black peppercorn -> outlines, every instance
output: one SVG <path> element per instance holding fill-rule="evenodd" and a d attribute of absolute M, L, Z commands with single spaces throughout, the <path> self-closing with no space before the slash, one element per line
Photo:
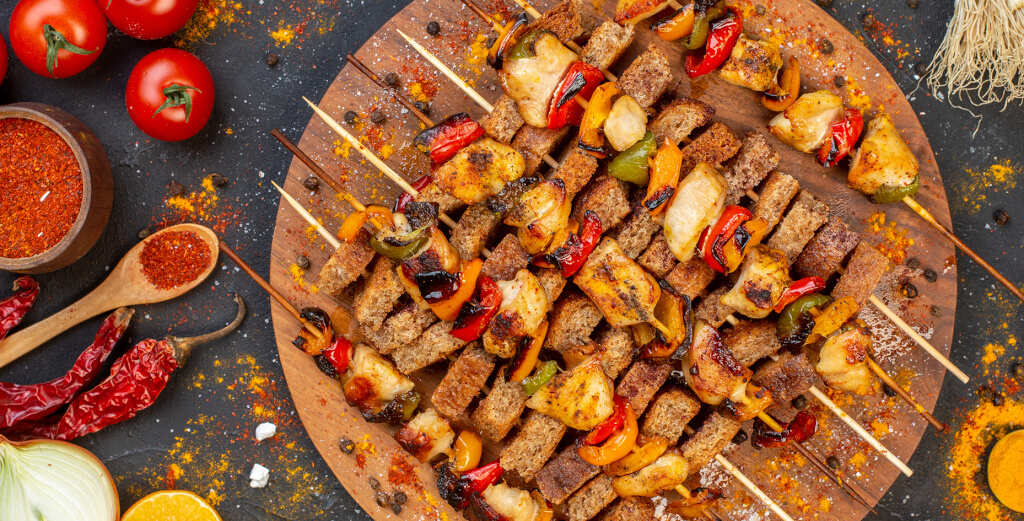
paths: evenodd
<path fill-rule="evenodd" d="M 350 454 L 354 451 L 355 447 L 355 443 L 351 440 L 345 437 L 342 437 L 339 442 L 339 447 L 342 452 L 346 454 Z"/>
<path fill-rule="evenodd" d="M 354 111 L 349 110 L 345 113 L 344 117 L 344 121 L 348 124 L 354 124 L 358 118 L 358 114 Z"/>
<path fill-rule="evenodd" d="M 883 384 L 882 386 L 883 392 L 886 396 L 891 397 L 895 397 L 897 394 L 895 390 L 887 384 Z"/>
<path fill-rule="evenodd" d="M 827 465 L 834 470 L 838 470 L 841 466 L 841 462 L 837 457 L 833 455 L 828 457 L 826 461 Z"/>
<path fill-rule="evenodd" d="M 380 507 L 385 508 L 390 507 L 392 503 L 391 501 L 391 497 L 387 494 L 383 492 L 378 492 L 376 495 L 376 502 Z"/>
<path fill-rule="evenodd" d="M 385 123 L 386 119 L 385 114 L 381 110 L 377 109 L 372 112 L 370 117 L 371 121 L 375 124 L 381 125 Z"/>
<path fill-rule="evenodd" d="M 901 288 L 901 294 L 908 299 L 912 299 L 917 297 L 919 293 L 915 285 L 909 283 L 905 283 Z"/>
<path fill-rule="evenodd" d="M 296 263 L 300 268 L 305 269 L 309 268 L 310 264 L 309 260 L 307 257 L 299 255 L 296 260 Z"/>
<path fill-rule="evenodd" d="M 834 53 L 834 47 L 831 41 L 825 38 L 820 44 L 820 49 L 822 53 L 828 55 Z"/>
<path fill-rule="evenodd" d="M 832 4 L 832 0 L 817 0 L 817 2 L 820 6 L 824 7 L 828 7 Z"/>
<path fill-rule="evenodd" d="M 226 186 L 228 182 L 227 178 L 217 173 L 210 174 L 210 181 L 213 186 L 218 188 Z"/>
<path fill-rule="evenodd" d="M 392 87 L 396 87 L 399 83 L 399 79 L 398 75 L 394 72 L 389 72 L 385 77 L 384 81 L 388 85 Z"/>
<path fill-rule="evenodd" d="M 749 436 L 745 431 L 741 429 L 737 433 L 732 439 L 732 443 L 739 445 L 743 443 L 748 440 Z"/>
<path fill-rule="evenodd" d="M 937 282 L 938 274 L 933 269 L 928 268 L 925 269 L 923 274 L 926 281 L 932 283 Z"/>
<path fill-rule="evenodd" d="M 919 0 L 906 0 L 907 4 L 910 8 L 915 9 L 917 8 L 919 4 Z"/>
<path fill-rule="evenodd" d="M 807 401 L 805 397 L 801 395 L 802 396 L 798 396 L 791 401 L 791 405 L 798 410 L 804 410 L 807 406 Z"/>
<path fill-rule="evenodd" d="M 1024 377 L 1024 364 L 1017 362 L 1012 365 L 1011 369 L 1013 377 L 1018 379 Z"/>
<path fill-rule="evenodd" d="M 865 28 L 872 28 L 875 24 L 875 19 L 872 14 L 868 13 L 863 16 L 861 20 L 862 24 Z"/>
<path fill-rule="evenodd" d="M 418 110 L 424 115 L 428 115 L 430 111 L 430 106 L 428 103 L 421 101 L 414 102 L 414 107 Z"/>
<path fill-rule="evenodd" d="M 177 182 L 171 182 L 168 186 L 168 193 L 169 197 L 177 197 L 186 195 L 186 190 L 184 186 Z"/>
<path fill-rule="evenodd" d="M 916 258 L 910 258 L 907 262 L 906 264 L 908 268 L 915 271 L 921 268 L 921 261 Z"/>
<path fill-rule="evenodd" d="M 1005 400 L 1002 394 L 996 394 L 992 399 L 993 406 L 994 405 L 998 407 L 1003 405 Z"/>
<path fill-rule="evenodd" d="M 978 396 L 983 400 L 987 401 L 991 401 L 995 397 L 995 393 L 990 387 L 986 386 L 980 386 L 977 391 Z"/>
<path fill-rule="evenodd" d="M 843 87 L 846 85 L 846 81 L 844 77 L 840 76 L 836 76 L 834 79 L 834 85 L 837 87 Z"/>
<path fill-rule="evenodd" d="M 1009 223 L 1010 217 L 1008 213 L 1004 210 L 999 210 L 995 211 L 994 218 L 997 225 L 1003 226 Z"/>
<path fill-rule="evenodd" d="M 759 4 L 758 3 L 755 7 L 755 11 L 758 16 L 762 16 L 766 13 L 766 9 L 763 5 Z"/>
<path fill-rule="evenodd" d="M 923 62 L 918 62 L 915 66 L 915 72 L 920 76 L 925 76 L 928 72 L 928 64 L 922 61 Z"/>
<path fill-rule="evenodd" d="M 440 25 L 435 21 L 431 21 L 427 24 L 426 29 L 427 33 L 432 36 L 438 36 L 440 33 Z"/>
<path fill-rule="evenodd" d="M 149 227 L 145 227 L 138 231 L 138 238 L 140 239 L 144 239 L 150 236 L 153 232 Z"/>
<path fill-rule="evenodd" d="M 309 176 L 303 181 L 303 185 L 307 190 L 314 191 L 318 189 L 319 185 L 319 180 L 314 176 Z"/>
<path fill-rule="evenodd" d="M 407 494 L 402 491 L 398 491 L 394 493 L 393 499 L 395 504 L 401 505 L 405 503 L 408 499 Z"/>
<path fill-rule="evenodd" d="M 933 316 L 937 317 L 941 316 L 941 309 L 936 306 L 932 305 L 930 308 L 930 314 Z"/>
<path fill-rule="evenodd" d="M 401 505 L 397 503 L 392 503 L 391 508 L 393 512 L 396 516 L 401 514 L 403 509 L 402 505 Z"/>
<path fill-rule="evenodd" d="M 376 478 L 372 477 L 369 478 L 369 483 L 372 490 L 378 491 L 380 488 L 380 483 Z"/>
<path fill-rule="evenodd" d="M 273 67 L 278 63 L 279 59 L 277 55 L 273 53 L 268 53 L 265 57 L 265 61 L 268 66 Z"/>

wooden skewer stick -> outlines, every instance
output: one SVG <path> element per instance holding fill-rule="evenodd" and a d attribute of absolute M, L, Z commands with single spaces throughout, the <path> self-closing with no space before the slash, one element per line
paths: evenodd
<path fill-rule="evenodd" d="M 302 325 L 319 339 L 323 340 L 323 335 L 321 331 L 308 321 L 301 317 L 299 310 L 294 307 L 289 301 L 278 292 L 264 279 L 259 275 L 242 259 L 222 240 L 219 240 L 219 249 L 230 258 L 274 299 L 280 304 L 294 317 L 302 323 Z"/>
<path fill-rule="evenodd" d="M 1014 284 L 1001 274 L 944 226 L 935 219 L 928 211 L 909 196 L 902 198 L 902 201 L 949 240 L 958 248 L 965 253 L 1021 300 L 1024 300 L 1024 293 Z"/>
<path fill-rule="evenodd" d="M 340 195 L 357 211 L 365 211 L 366 207 L 347 191 L 338 181 L 328 174 L 309 156 L 290 140 L 278 129 L 274 128 L 271 133 L 277 140 L 318 177 L 328 184 L 334 191 Z"/>
<path fill-rule="evenodd" d="M 673 488 L 683 497 L 689 499 L 692 495 L 690 490 L 683 484 L 680 484 Z M 711 511 L 708 510 L 704 511 L 704 516 L 709 519 L 716 520 L 721 520 L 721 518 L 715 513 Z"/>
<path fill-rule="evenodd" d="M 282 197 L 288 202 L 291 207 L 297 211 L 301 217 L 316 228 L 318 232 L 333 248 L 337 249 L 341 247 L 341 242 L 335 237 L 318 221 L 296 200 L 281 187 L 277 183 L 272 181 L 272 185 L 279 191 Z"/>

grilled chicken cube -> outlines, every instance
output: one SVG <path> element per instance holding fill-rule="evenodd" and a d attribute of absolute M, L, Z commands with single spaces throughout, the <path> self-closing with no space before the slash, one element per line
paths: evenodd
<path fill-rule="evenodd" d="M 489 485 L 482 493 L 480 498 L 502 519 L 509 521 L 538 521 L 542 515 L 543 498 L 536 492 L 532 493 L 521 489 L 510 487 L 502 483 Z M 471 521 L 499 521 L 487 515 L 478 515 L 479 505 L 475 505 L 466 511 L 467 517 Z"/>
<path fill-rule="evenodd" d="M 722 79 L 729 83 L 759 92 L 765 91 L 775 83 L 776 77 L 783 63 L 782 57 L 777 47 L 765 41 L 753 40 L 741 36 L 732 50 L 730 58 L 722 67 L 719 74 Z"/>
<path fill-rule="evenodd" d="M 505 223 L 518 228 L 517 235 L 524 248 L 531 254 L 535 255 L 545 250 L 557 232 L 567 228 L 571 212 L 572 199 L 567 194 L 563 180 L 555 179 L 539 184 L 525 193 L 505 218 Z"/>
<path fill-rule="evenodd" d="M 484 348 L 488 352 L 500 357 L 507 358 L 512 357 L 521 338 L 534 332 L 544 319 L 548 306 L 546 294 L 536 277 L 529 270 L 521 269 L 512 281 L 501 281 L 497 283 L 502 292 L 502 303 L 483 337 Z"/>
<path fill-rule="evenodd" d="M 407 451 L 422 462 L 428 462 L 438 455 L 447 451 L 455 439 L 455 435 L 447 420 L 439 416 L 433 408 L 431 408 L 418 414 L 401 428 L 394 436 L 395 440 Z"/>
<path fill-rule="evenodd" d="M 527 39 L 534 39 L 528 44 L 533 55 L 515 59 L 506 59 L 504 67 L 498 72 L 502 87 L 507 95 L 516 101 L 521 115 L 527 124 L 545 129 L 548 125 L 548 113 L 552 98 L 558 86 L 573 63 L 579 60 L 578 56 L 559 41 L 555 35 L 546 31 L 540 32 L 534 31 L 524 36 L 522 42 Z"/>
<path fill-rule="evenodd" d="M 527 403 L 527 407 L 557 419 L 571 428 L 588 432 L 613 414 L 614 393 L 612 381 L 605 375 L 599 357 L 593 356 L 571 370 L 558 374 L 547 384 L 534 393 Z"/>
<path fill-rule="evenodd" d="M 904 140 L 887 114 L 881 114 L 873 119 L 868 125 L 860 148 L 853 154 L 847 180 L 849 186 L 867 195 L 873 195 L 881 186 L 902 187 L 910 185 L 918 177 L 919 167 L 917 159 Z"/>
<path fill-rule="evenodd" d="M 827 91 L 818 91 L 800 96 L 793 105 L 775 116 L 769 123 L 769 130 L 782 141 L 805 153 L 812 153 L 817 151 L 828 137 L 832 124 L 842 119 L 844 112 L 843 104 L 841 98 Z"/>
<path fill-rule="evenodd" d="M 654 317 L 654 309 L 660 297 L 660 288 L 656 280 L 625 254 L 615 240 L 606 236 L 594 250 L 574 278 L 574 282 L 598 307 L 610 325 L 619 327 L 648 322 Z"/>
<path fill-rule="evenodd" d="M 672 489 L 685 481 L 689 474 L 690 466 L 686 459 L 682 455 L 672 452 L 664 454 L 651 464 L 632 474 L 615 478 L 612 485 L 616 493 L 622 497 L 638 496 L 653 497 Z"/>
<path fill-rule="evenodd" d="M 702 402 L 715 406 L 721 403 L 727 398 L 736 402 L 744 401 L 747 384 L 752 376 L 752 371 L 739 363 L 725 345 L 718 331 L 714 327 L 699 319 L 695 324 L 691 348 L 683 359 L 682 371 L 687 384 L 698 396 Z"/>
<path fill-rule="evenodd" d="M 792 281 L 789 275 L 786 255 L 779 251 L 764 245 L 757 245 L 744 259 L 738 279 L 731 290 L 722 297 L 721 302 L 748 317 L 758 319 L 767 317 L 778 302 Z"/>
<path fill-rule="evenodd" d="M 868 355 L 872 348 L 872 340 L 870 331 L 859 325 L 855 325 L 847 330 L 835 334 L 828 338 L 819 353 L 819 360 L 814 369 L 830 387 L 861 395 L 871 394 L 873 388 L 873 375 L 866 361 Z"/>
<path fill-rule="evenodd" d="M 604 134 L 613 148 L 620 152 L 624 151 L 644 137 L 648 120 L 646 112 L 633 98 L 627 95 L 623 95 L 616 100 L 612 107 L 604 124 Z"/>
<path fill-rule="evenodd" d="M 344 386 L 344 394 L 347 402 L 358 407 L 362 412 L 375 411 L 388 402 L 414 389 L 414 383 L 408 378 L 396 369 L 392 363 L 380 355 L 372 348 L 364 344 L 358 344 L 354 350 L 350 366 L 351 374 Z"/>
<path fill-rule="evenodd" d="M 432 174 L 435 183 L 446 192 L 467 204 L 474 204 L 484 201 L 487 197 L 498 194 L 507 183 L 522 176 L 525 169 L 525 161 L 520 153 L 511 147 L 486 136 L 465 147 Z"/>
<path fill-rule="evenodd" d="M 451 246 L 444 234 L 436 227 L 430 227 L 430 241 L 423 251 L 417 255 L 402 262 L 397 271 L 398 278 L 402 283 L 412 299 L 422 310 L 429 310 L 430 306 L 421 294 L 420 287 L 421 277 L 430 277 L 443 272 L 453 274 L 458 272 L 461 266 L 460 256 L 455 248 Z"/>
<path fill-rule="evenodd" d="M 722 213 L 728 188 L 725 178 L 710 163 L 700 163 L 679 183 L 665 213 L 664 226 L 664 235 L 672 252 L 680 262 L 685 262 L 692 258 L 700 235 L 705 228 L 716 221 Z"/>

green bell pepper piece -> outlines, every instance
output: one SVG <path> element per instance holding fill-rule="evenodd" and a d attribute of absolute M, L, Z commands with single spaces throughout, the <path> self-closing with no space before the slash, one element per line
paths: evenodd
<path fill-rule="evenodd" d="M 370 248 L 384 256 L 394 260 L 404 260 L 415 256 L 427 246 L 430 240 L 429 227 L 423 227 L 403 236 L 397 236 L 387 232 L 381 232 L 372 236 L 369 242 Z"/>
<path fill-rule="evenodd" d="M 881 186 L 871 197 L 872 202 L 879 204 L 887 204 L 901 201 L 904 197 L 916 195 L 920 186 L 920 177 L 918 174 L 910 185 L 900 187 L 896 187 L 888 185 Z"/>
<path fill-rule="evenodd" d="M 657 149 L 657 143 L 653 133 L 647 132 L 642 139 L 637 142 L 614 158 L 608 168 L 608 174 L 620 180 L 640 185 L 646 185 L 649 180 L 649 158 L 654 155 Z"/>
<path fill-rule="evenodd" d="M 535 371 L 534 375 L 524 378 L 522 382 L 526 395 L 531 396 L 542 387 L 548 383 L 557 373 L 557 363 L 554 361 L 546 361 Z"/>
<path fill-rule="evenodd" d="M 820 308 L 832 302 L 833 298 L 817 293 L 813 293 L 799 298 L 787 306 L 780 315 L 777 324 L 777 331 L 780 339 L 789 338 L 799 330 L 802 316 L 809 313 L 812 308 Z"/>
<path fill-rule="evenodd" d="M 521 38 L 512 48 L 505 59 L 514 60 L 526 58 L 531 58 L 535 56 L 535 52 L 533 46 L 536 41 L 546 34 L 551 34 L 546 31 L 538 29 L 530 32 Z"/>

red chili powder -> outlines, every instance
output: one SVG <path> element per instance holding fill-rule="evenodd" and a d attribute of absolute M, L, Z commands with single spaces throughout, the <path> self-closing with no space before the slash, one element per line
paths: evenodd
<path fill-rule="evenodd" d="M 45 252 L 65 237 L 77 219 L 80 212 L 83 195 L 83 181 L 77 158 L 69 145 L 53 130 L 39 122 L 22 118 L 0 118 L 0 182 L 4 187 L 4 194 L 0 199 L 0 258 L 25 258 Z"/>
<path fill-rule="evenodd" d="M 142 270 L 149 282 L 160 289 L 171 289 L 194 281 L 206 270 L 212 260 L 208 244 L 193 231 L 171 231 L 157 234 L 146 243 L 140 256 Z"/>

